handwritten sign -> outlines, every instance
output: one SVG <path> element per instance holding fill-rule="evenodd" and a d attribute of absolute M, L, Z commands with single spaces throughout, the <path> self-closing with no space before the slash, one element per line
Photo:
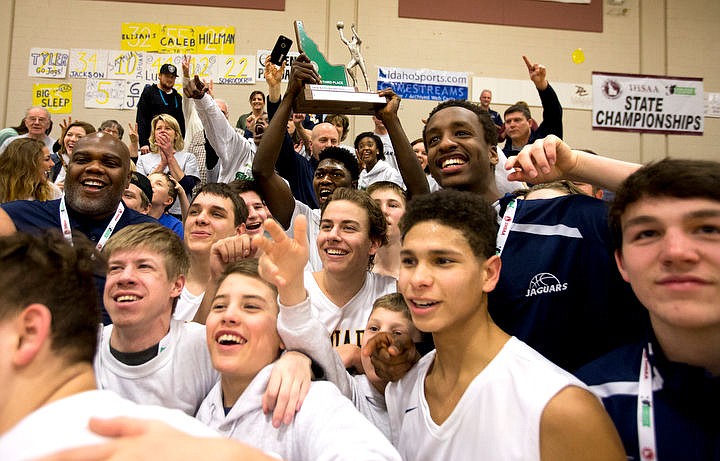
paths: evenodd
<path fill-rule="evenodd" d="M 236 39 L 234 27 L 200 26 L 195 26 L 196 47 L 195 54 L 218 54 L 233 55 L 235 52 L 235 43 Z"/>
<path fill-rule="evenodd" d="M 266 58 L 271 54 L 271 50 L 258 50 L 256 56 L 256 66 L 257 64 L 256 77 L 256 81 L 265 81 L 264 75 Z M 285 68 L 282 80 L 284 82 L 288 82 L 291 66 L 295 59 L 299 56 L 299 52 L 295 51 L 290 51 L 285 60 Z"/>
<path fill-rule="evenodd" d="M 69 50 L 65 49 L 32 48 L 30 52 L 28 70 L 29 77 L 41 77 L 62 79 L 66 77 L 69 60 Z"/>
<path fill-rule="evenodd" d="M 83 49 L 70 49 L 70 60 L 68 72 L 68 77 L 73 78 L 89 78 L 102 79 L 107 77 L 108 61 L 108 50 Z"/>
<path fill-rule="evenodd" d="M 135 110 L 143 90 L 147 83 L 143 81 L 126 81 L 125 91 L 124 96 L 124 103 L 121 109 L 128 110 Z"/>
<path fill-rule="evenodd" d="M 179 54 L 224 54 L 233 55 L 235 51 L 236 36 L 234 26 L 202 26 L 147 23 L 123 23 L 121 30 L 121 50 L 126 51 Z"/>
<path fill-rule="evenodd" d="M 63 83 L 61 84 L 33 84 L 33 106 L 40 106 L 46 108 L 50 113 L 59 114 L 68 114 L 72 113 L 72 84 Z"/>
<path fill-rule="evenodd" d="M 197 41 L 195 35 L 195 28 L 192 26 L 176 25 L 161 25 L 160 27 L 158 52 L 172 54 L 190 54 L 195 52 Z"/>
<path fill-rule="evenodd" d="M 145 53 L 144 53 L 144 66 L 142 74 L 139 79 L 149 82 L 156 82 L 158 79 L 161 66 L 165 64 L 172 64 L 176 66 L 178 70 L 178 74 L 181 78 L 181 69 L 182 55 L 178 54 Z M 181 83 L 181 79 L 177 81 Z"/>
<path fill-rule="evenodd" d="M 255 66 L 254 61 L 255 57 L 251 55 L 234 55 L 230 56 L 219 56 L 218 77 L 215 81 L 220 84 L 255 84 Z"/>
<path fill-rule="evenodd" d="M 117 109 L 121 109 L 124 103 L 124 99 L 126 82 L 121 80 L 105 80 L 87 79 L 86 84 L 84 104 L 86 108 Z"/>
<path fill-rule="evenodd" d="M 198 75 L 201 79 L 217 81 L 218 79 L 218 67 L 219 60 L 217 55 L 190 55 L 190 76 Z"/>
<path fill-rule="evenodd" d="M 144 62 L 144 53 L 140 53 L 132 51 L 110 50 L 108 53 L 108 62 L 106 78 L 111 79 L 117 79 L 122 80 L 140 78 L 143 76 Z"/>
<path fill-rule="evenodd" d="M 160 25 L 152 23 L 123 23 L 121 27 L 121 48 L 123 51 L 154 52 L 159 50 L 159 46 Z"/>

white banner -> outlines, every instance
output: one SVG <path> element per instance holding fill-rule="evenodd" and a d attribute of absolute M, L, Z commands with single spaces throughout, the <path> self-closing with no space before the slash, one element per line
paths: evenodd
<path fill-rule="evenodd" d="M 593 116 L 592 123 L 593 129 L 668 134 L 702 135 L 704 124 L 704 109 L 703 80 L 698 78 L 681 78 L 593 72 L 592 78 L 593 100 Z"/>

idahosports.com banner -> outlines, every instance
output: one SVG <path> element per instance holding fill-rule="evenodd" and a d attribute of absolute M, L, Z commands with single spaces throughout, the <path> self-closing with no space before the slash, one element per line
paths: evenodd
<path fill-rule="evenodd" d="M 703 135 L 704 126 L 704 106 L 703 81 L 699 78 L 691 78 L 622 74 L 593 72 L 592 77 L 593 111 L 592 129 L 667 134 Z"/>
<path fill-rule="evenodd" d="M 425 69 L 412 69 L 389 67 L 379 67 L 378 72 L 377 87 L 378 91 L 389 87 L 403 99 L 412 99 L 442 101 L 450 99 L 468 99 L 468 73 L 460 72 L 453 72 Z"/>

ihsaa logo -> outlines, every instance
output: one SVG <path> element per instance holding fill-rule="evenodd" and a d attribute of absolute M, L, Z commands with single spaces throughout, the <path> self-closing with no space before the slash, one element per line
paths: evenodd
<path fill-rule="evenodd" d="M 558 292 L 567 290 L 567 283 L 562 283 L 552 273 L 538 273 L 531 280 L 525 297 L 537 296 L 535 295 Z"/>

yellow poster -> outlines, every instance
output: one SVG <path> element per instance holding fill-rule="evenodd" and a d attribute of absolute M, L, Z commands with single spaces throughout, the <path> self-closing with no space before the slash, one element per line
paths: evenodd
<path fill-rule="evenodd" d="M 195 26 L 196 38 L 196 54 L 218 54 L 235 55 L 235 27 L 205 26 Z"/>
<path fill-rule="evenodd" d="M 145 51 L 152 52 L 156 51 L 160 48 L 159 39 L 161 25 L 152 23 L 123 23 L 121 27 L 121 50 L 128 51 Z"/>
<path fill-rule="evenodd" d="M 62 83 L 60 84 L 33 84 L 33 106 L 40 106 L 46 108 L 51 114 L 68 114 L 72 113 L 72 84 Z"/>
<path fill-rule="evenodd" d="M 234 55 L 236 38 L 234 26 L 203 26 L 168 24 L 142 23 L 122 23 L 121 36 L 121 50 L 126 51 L 147 52 L 169 54 L 209 54 L 214 55 L 221 54 Z"/>
<path fill-rule="evenodd" d="M 159 46 L 158 53 L 179 54 L 191 54 L 195 53 L 196 47 L 195 29 L 193 26 L 177 25 L 160 25 Z"/>

